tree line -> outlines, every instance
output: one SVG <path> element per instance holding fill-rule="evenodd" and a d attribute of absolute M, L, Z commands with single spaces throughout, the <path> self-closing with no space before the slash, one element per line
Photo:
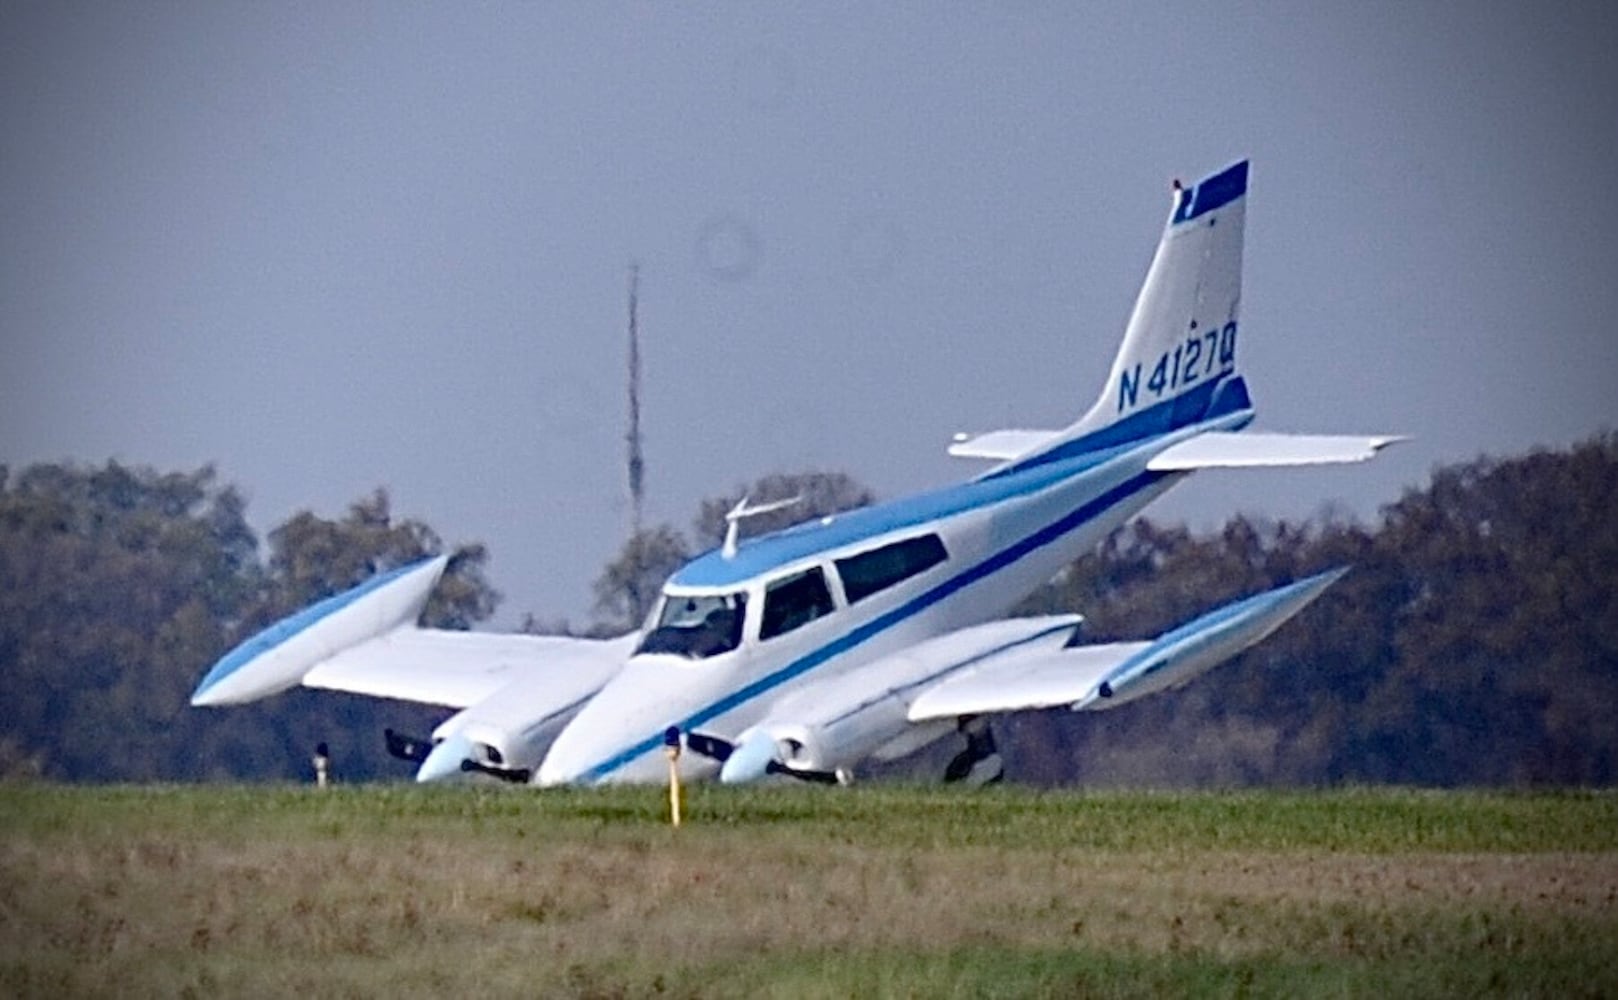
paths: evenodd
<path fill-rule="evenodd" d="M 368 776 L 391 771 L 379 735 L 385 724 L 422 731 L 448 713 L 420 707 L 299 689 L 258 704 L 225 710 L 193 710 L 188 697 L 207 667 L 236 643 L 283 616 L 385 570 L 446 550 L 439 536 L 418 520 L 393 518 L 385 490 L 360 499 L 335 521 L 300 512 L 268 533 L 264 550 L 246 520 L 244 498 L 234 486 L 220 484 L 213 468 L 169 474 L 110 462 L 100 467 L 42 463 L 14 473 L 0 466 L 0 774 L 76 780 L 131 781 L 290 777 L 307 768 L 315 743 L 328 740 L 350 774 Z M 499 597 L 483 575 L 488 552 L 475 543 L 457 548 L 424 614 L 435 627 L 466 628 L 490 615 Z"/>
<path fill-rule="evenodd" d="M 1426 785 L 1610 785 L 1618 780 L 1618 729 L 1609 719 L 1618 697 L 1618 523 L 1618 436 L 1606 432 L 1569 448 L 1450 465 L 1388 505 L 1370 525 L 1327 514 L 1301 521 L 1235 518 L 1207 533 L 1140 517 L 1020 604 L 1018 613 L 1080 612 L 1094 641 L 1152 636 L 1218 604 L 1337 565 L 1354 569 L 1309 610 L 1253 650 L 1176 691 L 1099 713 L 1029 712 L 996 721 L 1009 778 L 1047 784 L 1214 786 L 1391 783 Z M 406 777 L 410 767 L 386 758 L 380 733 L 387 726 L 424 734 L 448 711 L 299 688 L 255 705 L 208 711 L 189 708 L 188 696 L 206 667 L 237 642 L 287 613 L 393 567 L 442 551 L 453 557 L 423 619 L 430 627 L 468 628 L 488 619 L 500 598 L 484 575 L 488 552 L 477 542 L 451 548 L 425 523 L 393 515 L 384 489 L 358 500 L 335 520 L 302 511 L 258 539 L 245 520 L 245 500 L 211 468 L 167 473 L 110 462 L 103 466 L 44 464 L 0 472 L 0 775 L 92 781 L 281 779 L 301 776 L 316 741 L 328 741 L 343 778 Z M 665 574 L 724 536 L 724 513 L 744 494 L 756 501 L 801 494 L 803 501 L 749 527 L 757 531 L 871 502 L 871 492 L 844 474 L 775 475 L 702 503 L 689 533 L 658 524 L 630 539 L 594 583 L 597 619 L 579 631 L 602 634 L 638 625 Z"/>

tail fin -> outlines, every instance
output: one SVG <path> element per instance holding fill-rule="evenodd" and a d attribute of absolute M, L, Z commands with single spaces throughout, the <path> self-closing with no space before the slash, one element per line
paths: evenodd
<path fill-rule="evenodd" d="M 1186 189 L 1175 181 L 1172 212 L 1155 253 L 1106 383 L 1094 405 L 1051 444 L 1068 454 L 1125 444 L 1216 417 L 1252 408 L 1237 360 L 1245 204 L 1249 163 L 1244 160 Z"/>
<path fill-rule="evenodd" d="M 1004 462 L 981 477 L 1001 476 L 1063 459 L 1093 456 L 1191 427 L 1198 429 L 1167 442 L 1146 466 L 1154 472 L 1183 472 L 1204 468 L 1276 467 L 1364 461 L 1404 436 L 1235 434 L 1253 420 L 1253 407 L 1238 361 L 1239 312 L 1248 163 L 1243 160 L 1187 189 L 1175 181 L 1173 207 L 1100 396 L 1083 416 L 1063 430 L 1001 430 L 978 435 L 957 435 L 949 450 L 955 456 Z"/>

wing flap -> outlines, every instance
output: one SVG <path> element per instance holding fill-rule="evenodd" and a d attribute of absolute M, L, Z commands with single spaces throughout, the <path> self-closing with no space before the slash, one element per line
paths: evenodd
<path fill-rule="evenodd" d="M 1359 462 L 1371 459 L 1383 448 L 1408 439 L 1401 436 L 1307 435 L 1210 431 L 1197 435 L 1166 449 L 1151 460 L 1147 468 L 1154 471 L 1185 471 L 1208 468 L 1278 467 Z"/>
<path fill-rule="evenodd" d="M 914 722 L 945 718 L 1056 707 L 1071 704 L 1090 691 L 1109 673 L 1149 646 L 1147 642 L 1128 642 L 1053 649 L 1035 648 L 1020 656 L 1018 649 L 1008 651 L 952 675 L 917 696 L 908 709 L 908 720 Z"/>

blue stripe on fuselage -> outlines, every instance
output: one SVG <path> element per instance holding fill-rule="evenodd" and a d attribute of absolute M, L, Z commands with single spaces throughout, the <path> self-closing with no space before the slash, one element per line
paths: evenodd
<path fill-rule="evenodd" d="M 898 624 L 1072 532 L 1119 503 L 1174 474 L 1145 471 L 1085 503 L 1063 517 L 949 579 L 898 608 L 863 625 L 687 717 L 677 725 L 684 730 L 694 729 L 854 648 Z M 662 745 L 663 737 L 661 730 L 578 775 L 580 780 L 594 782 Z"/>
<path fill-rule="evenodd" d="M 1140 444 L 1150 438 L 1252 409 L 1252 402 L 1243 377 L 1226 375 L 1201 384 L 1174 397 L 1152 405 L 1108 426 L 990 472 L 983 478 L 994 479 L 1020 474 L 1045 465 L 1085 457 L 1098 461 Z M 1246 422 L 1224 429 L 1237 430 Z"/>
<path fill-rule="evenodd" d="M 1018 477 L 984 478 L 804 523 L 742 544 L 735 554 L 727 558 L 718 549 L 698 557 L 676 572 L 669 582 L 672 586 L 709 588 L 738 587 L 779 568 L 903 530 L 929 524 L 968 511 L 986 508 L 1007 499 L 1037 492 L 1098 465 L 1117 452 L 1100 455 L 1070 455 L 1065 462 Z"/>
<path fill-rule="evenodd" d="M 764 574 L 805 559 L 999 502 L 1012 496 L 1035 491 L 1096 466 L 1154 437 L 1251 409 L 1251 400 L 1241 376 L 1223 375 L 1146 408 L 1115 423 L 965 483 L 808 522 L 743 543 L 730 558 L 717 549 L 701 555 L 676 572 L 668 582 L 675 587 L 714 589 L 738 587 Z M 1221 428 L 1234 431 L 1240 424 Z"/>

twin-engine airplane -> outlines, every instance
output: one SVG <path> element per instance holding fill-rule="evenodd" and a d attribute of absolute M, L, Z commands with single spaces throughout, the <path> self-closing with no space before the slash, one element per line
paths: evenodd
<path fill-rule="evenodd" d="M 479 773 L 546 786 L 659 780 L 665 774 L 664 735 L 675 728 L 700 774 L 740 783 L 777 773 L 815 781 L 840 781 L 862 761 L 895 759 L 959 731 L 966 747 L 951 761 L 945 778 L 995 779 L 1001 764 L 986 719 L 998 713 L 1063 706 L 1082 711 L 1107 708 L 1183 683 L 1259 641 L 1305 607 L 1345 571 L 1336 569 L 1227 605 L 1151 640 L 1088 645 L 1079 639 L 1079 615 L 1005 619 L 1014 604 L 1196 469 L 1360 462 L 1399 438 L 1239 433 L 1255 415 L 1238 358 L 1238 316 L 1248 164 L 1242 161 L 1188 188 L 1175 183 L 1170 215 L 1108 377 L 1094 406 L 1063 431 L 1009 430 L 956 439 L 951 454 L 995 463 L 966 483 L 824 518 L 737 543 L 734 523 L 725 544 L 674 573 L 642 630 L 609 641 L 419 629 L 415 623 L 447 560 L 442 555 L 383 574 L 273 625 L 232 650 L 206 673 L 191 701 L 200 707 L 248 702 L 299 684 L 458 708 L 426 741 L 389 737 L 395 754 L 419 761 L 421 782 Z"/>

